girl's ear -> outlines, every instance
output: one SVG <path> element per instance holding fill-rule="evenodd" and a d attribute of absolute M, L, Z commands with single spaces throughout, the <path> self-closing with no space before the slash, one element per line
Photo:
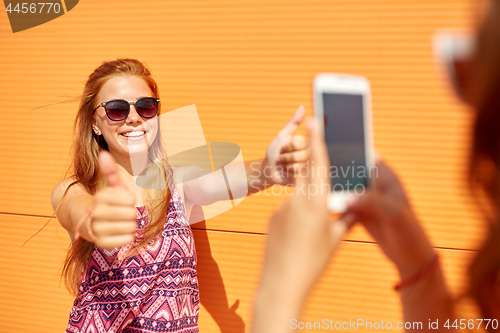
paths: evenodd
<path fill-rule="evenodd" d="M 92 118 L 92 125 L 93 131 L 94 131 L 96 135 L 101 135 L 101 132 L 98 126 L 97 127 L 97 123 L 95 119 L 96 118 Z"/>

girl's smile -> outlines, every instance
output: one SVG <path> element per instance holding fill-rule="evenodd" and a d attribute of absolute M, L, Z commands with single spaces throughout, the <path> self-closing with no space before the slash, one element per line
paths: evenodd
<path fill-rule="evenodd" d="M 114 156 L 117 161 L 127 159 L 132 155 L 146 153 L 157 135 L 158 122 L 156 116 L 149 119 L 141 117 L 136 110 L 135 103 L 131 102 L 129 114 L 124 120 L 116 121 L 112 120 L 107 116 L 104 108 L 100 107 L 95 111 L 95 115 L 93 119 L 93 127 L 99 131 L 99 134 L 103 136 L 108 146 L 110 153 Z M 135 101 L 144 97 L 154 97 L 152 92 L 145 80 L 139 77 L 120 76 L 111 77 L 102 87 L 97 96 L 97 102 L 101 103 L 118 99 L 122 99 L 126 101 Z"/>

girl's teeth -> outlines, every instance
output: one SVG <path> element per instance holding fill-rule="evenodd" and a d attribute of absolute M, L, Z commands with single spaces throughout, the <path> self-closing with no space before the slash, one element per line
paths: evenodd
<path fill-rule="evenodd" d="M 123 134 L 124 136 L 129 137 L 134 137 L 141 136 L 145 133 L 141 131 L 139 132 L 130 132 Z"/>

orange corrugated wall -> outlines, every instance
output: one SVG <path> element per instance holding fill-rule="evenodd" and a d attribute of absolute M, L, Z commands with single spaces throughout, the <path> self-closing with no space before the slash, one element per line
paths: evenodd
<path fill-rule="evenodd" d="M 239 144 L 246 159 L 262 157 L 267 145 L 302 103 L 311 115 L 311 79 L 317 72 L 328 71 L 352 73 L 366 76 L 372 84 L 375 147 L 399 173 L 407 188 L 419 217 L 442 256 L 446 273 L 455 291 L 466 283 L 462 273 L 482 236 L 482 222 L 470 197 L 465 179 L 468 137 L 472 114 L 457 102 L 436 71 L 431 48 L 431 36 L 439 28 L 472 28 L 476 3 L 471 0 L 364 0 L 310 1 L 303 0 L 147 1 L 85 0 L 61 17 L 35 28 L 13 34 L 5 11 L 0 14 L 0 332 L 62 332 L 65 328 L 72 300 L 59 279 L 61 264 L 70 239 L 55 219 L 23 247 L 23 243 L 46 223 L 52 212 L 49 200 L 50 189 L 64 176 L 69 164 L 69 149 L 72 138 L 71 128 L 78 104 L 71 100 L 81 94 L 86 77 L 103 61 L 123 57 L 138 58 L 149 65 L 159 85 L 164 111 L 196 103 L 207 141 L 228 141 Z M 219 216 L 193 226 L 199 257 L 200 287 L 203 307 L 200 314 L 201 332 L 242 332 L 249 322 L 253 295 L 258 280 L 268 218 L 279 203 L 286 199 L 279 186 L 247 199 L 235 208 Z M 356 227 L 348 236 L 335 259 L 313 294 L 304 316 L 304 321 L 361 319 L 396 323 L 401 317 L 397 293 L 391 288 L 397 279 L 394 269 L 362 228 Z"/>

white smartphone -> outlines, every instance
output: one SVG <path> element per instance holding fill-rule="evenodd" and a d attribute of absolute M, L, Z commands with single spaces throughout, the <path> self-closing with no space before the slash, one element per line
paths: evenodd
<path fill-rule="evenodd" d="M 331 181 L 328 199 L 328 207 L 331 212 L 344 212 L 347 207 L 347 201 L 350 196 L 363 194 L 367 188 L 374 186 L 374 180 L 376 173 L 374 166 L 374 158 L 371 111 L 370 86 L 367 79 L 360 76 L 332 73 L 320 73 L 314 77 L 313 90 L 314 110 L 315 116 L 324 127 L 325 131 L 325 139 L 330 161 L 330 168 L 329 172 Z"/>

